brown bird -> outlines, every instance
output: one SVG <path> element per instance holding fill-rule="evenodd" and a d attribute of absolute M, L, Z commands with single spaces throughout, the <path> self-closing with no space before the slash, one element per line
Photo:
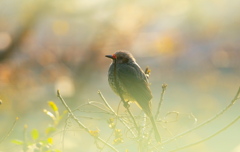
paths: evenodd
<path fill-rule="evenodd" d="M 160 134 L 159 133 L 153 116 L 151 108 L 151 104 L 152 94 L 150 89 L 148 80 L 145 74 L 131 54 L 127 52 L 119 51 L 112 55 L 106 55 L 106 57 L 111 58 L 112 62 L 109 68 L 108 75 L 108 80 L 109 84 L 112 89 L 117 95 L 121 97 L 121 100 L 123 100 L 126 102 L 134 102 L 138 104 L 140 108 L 144 111 L 149 118 L 152 124 L 155 133 L 155 137 L 158 142 L 161 142 Z"/>

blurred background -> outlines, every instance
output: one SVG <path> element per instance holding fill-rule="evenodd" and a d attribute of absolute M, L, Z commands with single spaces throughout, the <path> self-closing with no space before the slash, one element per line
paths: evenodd
<path fill-rule="evenodd" d="M 119 50 L 126 50 L 132 53 L 140 66 L 144 69 L 149 66 L 151 70 L 151 89 L 154 95 L 153 104 L 155 108 L 160 97 L 162 83 L 168 84 L 161 113 L 162 119 L 168 111 L 179 111 L 179 119 L 175 122 L 162 124 L 163 141 L 177 134 L 189 129 L 215 115 L 225 107 L 235 95 L 240 84 L 239 78 L 240 74 L 240 0 L 212 0 L 208 1 L 196 0 L 151 0 L 147 1 L 127 0 L 116 1 L 104 0 L 50 0 L 0 0 L 0 98 L 3 102 L 0 106 L 0 136 L 4 136 L 16 117 L 20 118 L 13 132 L 4 144 L 0 145 L 0 151 L 19 151 L 19 147 L 10 143 L 12 139 L 22 138 L 23 127 L 25 123 L 31 128 L 43 128 L 48 124 L 49 118 L 43 114 L 42 109 L 47 108 L 47 101 L 53 101 L 58 104 L 61 111 L 65 110 L 56 96 L 56 90 L 60 89 L 62 95 L 71 107 L 77 106 L 90 100 L 101 101 L 97 93 L 99 89 L 112 106 L 117 109 L 119 99 L 108 86 L 107 75 L 108 68 L 111 61 L 103 56 L 111 54 Z M 240 152 L 240 122 L 237 122 L 229 129 L 208 141 L 182 151 L 229 152 Z M 223 116 L 199 131 L 194 132 L 183 140 L 177 142 L 162 149 L 167 151 L 206 137 L 230 123 L 239 113 L 238 102 Z M 92 140 L 86 141 L 86 137 L 82 137 L 78 134 L 68 139 L 66 147 L 69 151 L 75 151 L 81 149 L 85 151 L 91 151 L 94 144 Z M 79 148 L 79 143 L 86 145 Z M 99 126 L 89 125 L 95 129 Z"/>

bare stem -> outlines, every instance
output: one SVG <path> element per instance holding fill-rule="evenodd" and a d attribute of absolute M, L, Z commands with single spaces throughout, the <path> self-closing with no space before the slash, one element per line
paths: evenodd
<path fill-rule="evenodd" d="M 99 106 L 91 103 L 90 103 L 86 105 L 90 105 L 97 108 L 98 109 L 102 110 L 103 111 L 107 114 L 112 114 L 110 112 Z M 96 101 L 96 103 L 97 103 L 97 102 Z"/>
<path fill-rule="evenodd" d="M 113 113 L 115 113 L 113 114 L 117 116 L 117 114 L 106 100 L 100 91 L 99 89 L 98 93 L 99 95 L 103 101 L 105 105 L 105 107 L 106 105 L 108 109 Z"/>
<path fill-rule="evenodd" d="M 178 135 L 177 135 L 174 137 L 162 143 L 161 145 L 165 144 L 177 139 L 178 138 L 179 138 L 195 130 L 196 130 L 201 127 L 211 122 L 226 112 L 231 106 L 235 104 L 235 103 L 239 98 L 240 90 L 240 86 L 235 96 L 229 104 L 228 106 L 227 106 L 221 111 L 216 115 L 213 117 L 204 122 L 193 128 Z"/>
<path fill-rule="evenodd" d="M 155 119 L 157 119 L 159 115 L 161 106 L 163 101 L 164 94 L 167 87 L 167 84 L 162 84 L 162 90 L 159 104 L 158 105 L 157 111 L 155 117 Z"/>
<path fill-rule="evenodd" d="M 68 119 L 69 117 L 65 120 L 65 124 L 63 129 L 63 133 L 61 141 L 62 147 L 62 151 L 64 152 L 65 147 L 64 142 L 65 144 L 65 135 L 67 130 L 68 122 L 69 124 Z"/>
<path fill-rule="evenodd" d="M 219 134 L 231 126 L 240 119 L 240 116 L 238 116 L 238 117 L 233 120 L 233 121 L 223 128 L 215 133 L 203 139 L 191 144 L 178 148 L 171 151 L 169 152 L 173 152 L 188 148 L 190 147 L 206 141 L 210 139 Z"/>
<path fill-rule="evenodd" d="M 135 138 L 136 136 L 133 130 L 124 122 L 122 118 L 118 116 L 118 115 L 113 109 L 104 97 L 102 93 L 99 91 L 98 92 L 99 96 L 100 96 L 104 103 L 107 107 L 109 109 L 110 109 L 111 112 L 118 118 L 119 118 L 119 119 L 121 122 L 122 123 L 125 125 Z"/>
<path fill-rule="evenodd" d="M 100 141 L 116 152 L 118 152 L 118 150 L 116 149 L 111 145 L 99 137 L 98 136 L 94 136 L 91 134 L 91 130 L 88 129 L 83 123 L 79 121 L 77 117 L 73 114 L 71 110 L 66 103 L 62 97 L 58 89 L 57 91 L 57 96 L 61 101 L 62 103 L 65 107 L 69 113 L 70 115 L 80 127 L 84 129 L 87 133 L 99 141 Z"/>
<path fill-rule="evenodd" d="M 19 118 L 17 116 L 16 118 L 10 129 L 4 137 L 0 140 L 0 145 L 8 136 L 9 138 L 9 136 L 12 132 L 15 126 L 17 121 L 18 121 Z"/>
<path fill-rule="evenodd" d="M 129 108 L 130 107 L 124 107 L 128 110 L 127 111 L 132 119 L 134 123 L 134 125 L 136 128 L 138 132 L 138 136 L 140 133 L 140 131 L 135 119 Z"/>

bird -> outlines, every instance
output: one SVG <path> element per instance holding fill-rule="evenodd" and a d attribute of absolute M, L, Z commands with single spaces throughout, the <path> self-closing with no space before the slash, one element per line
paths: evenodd
<path fill-rule="evenodd" d="M 105 57 L 112 59 L 112 63 L 110 65 L 108 72 L 108 81 L 111 88 L 121 99 L 128 103 L 129 102 L 133 102 L 137 104 L 144 112 L 149 118 L 151 122 L 154 131 L 155 137 L 157 142 L 161 142 L 161 138 L 154 119 L 151 108 L 151 100 L 153 96 L 152 95 L 149 84 L 147 75 L 145 74 L 141 68 L 137 63 L 135 59 L 131 53 L 124 51 L 119 51 L 111 55 L 105 55 Z"/>

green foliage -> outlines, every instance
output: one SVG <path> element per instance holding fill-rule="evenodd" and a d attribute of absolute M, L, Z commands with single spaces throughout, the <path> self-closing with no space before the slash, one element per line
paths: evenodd
<path fill-rule="evenodd" d="M 13 143 L 17 145 L 23 145 L 24 142 L 20 140 L 12 140 L 12 144 Z"/>
<path fill-rule="evenodd" d="M 37 140 L 39 137 L 39 133 L 37 129 L 33 129 L 31 132 L 31 135 L 33 140 Z"/>
<path fill-rule="evenodd" d="M 49 101 L 48 104 L 51 110 L 47 111 L 49 110 L 44 109 L 43 112 L 53 120 L 45 130 L 45 134 L 41 134 L 39 130 L 37 129 L 33 129 L 29 132 L 31 139 L 27 138 L 26 134 L 28 134 L 27 131 L 27 125 L 24 126 L 24 133 L 25 135 L 24 140 L 17 140 L 19 139 L 12 140 L 12 143 L 22 146 L 24 152 L 28 151 L 41 152 L 60 152 L 60 150 L 56 149 L 53 148 L 54 140 L 52 136 L 57 130 L 58 125 L 62 118 L 65 114 L 65 112 L 63 112 L 60 116 L 59 111 L 57 106 L 53 101 Z"/>

